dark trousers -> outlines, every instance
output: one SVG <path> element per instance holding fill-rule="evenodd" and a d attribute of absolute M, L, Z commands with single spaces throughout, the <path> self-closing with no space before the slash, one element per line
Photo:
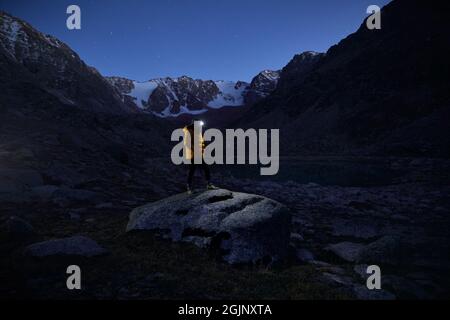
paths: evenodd
<path fill-rule="evenodd" d="M 207 183 L 209 183 L 211 178 L 210 172 L 209 168 L 207 164 L 203 162 L 202 164 L 196 164 L 192 163 L 187 166 L 189 166 L 188 181 L 188 185 L 191 186 L 192 186 L 193 180 L 194 175 L 196 170 L 200 168 L 203 169 Z"/>

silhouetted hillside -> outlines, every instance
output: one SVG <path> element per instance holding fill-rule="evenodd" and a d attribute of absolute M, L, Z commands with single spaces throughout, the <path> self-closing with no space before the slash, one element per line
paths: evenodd
<path fill-rule="evenodd" d="M 328 154 L 340 154 L 367 153 L 374 154 L 450 156 L 450 137 L 448 127 L 450 116 L 450 43 L 448 37 L 450 25 L 448 21 L 449 4 L 444 2 L 408 1 L 398 0 L 390 3 L 382 11 L 382 30 L 367 30 L 365 21 L 356 33 L 352 34 L 328 51 L 307 74 L 295 70 L 295 65 L 288 65 L 282 73 L 277 90 L 269 97 L 252 108 L 240 122 L 246 126 L 280 128 L 282 136 L 281 141 L 284 153 Z"/>

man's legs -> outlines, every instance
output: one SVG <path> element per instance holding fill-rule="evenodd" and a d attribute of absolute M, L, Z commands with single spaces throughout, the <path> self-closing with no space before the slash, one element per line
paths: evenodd
<path fill-rule="evenodd" d="M 188 181 L 187 187 L 187 191 L 190 193 L 192 192 L 193 182 L 194 175 L 197 168 L 197 167 L 201 167 L 204 171 L 205 179 L 207 183 L 207 189 L 215 189 L 215 188 L 211 183 L 211 175 L 209 167 L 204 161 L 201 165 L 197 165 L 193 163 L 189 164 Z"/>
<path fill-rule="evenodd" d="M 196 165 L 194 163 L 190 163 L 192 164 L 189 164 L 188 181 L 187 188 L 188 192 L 191 192 L 192 188 L 194 173 L 195 175 Z"/>
<path fill-rule="evenodd" d="M 207 189 L 211 190 L 216 189 L 218 189 L 212 184 L 211 183 L 211 175 L 209 167 L 204 161 L 202 164 L 202 167 L 205 175 L 205 177 L 207 184 Z"/>
<path fill-rule="evenodd" d="M 205 180 L 206 179 L 208 185 L 210 184 L 211 176 L 210 169 L 209 171 L 209 166 L 204 162 L 203 161 L 202 166 L 205 176 Z"/>

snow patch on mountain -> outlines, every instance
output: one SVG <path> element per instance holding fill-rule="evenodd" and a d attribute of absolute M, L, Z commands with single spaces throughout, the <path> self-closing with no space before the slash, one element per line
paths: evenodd
<path fill-rule="evenodd" d="M 2 24 L 0 26 L 0 31 L 2 34 L 2 38 L 7 41 L 0 41 L 5 50 L 13 57 L 15 57 L 15 49 L 19 34 L 22 33 L 22 28 L 19 22 L 14 20 L 10 17 L 5 15 L 6 16 L 2 16 L 2 21 L 1 19 Z"/>
<path fill-rule="evenodd" d="M 59 40 L 52 36 L 48 35 L 44 35 L 44 37 L 49 44 L 55 47 L 59 48 L 63 45 L 62 44 Z"/>
<path fill-rule="evenodd" d="M 128 100 L 141 110 L 152 113 L 160 117 L 176 117 L 183 114 L 187 114 L 196 115 L 204 113 L 212 109 L 219 109 L 225 107 L 238 107 L 255 103 L 272 92 L 275 88 L 277 84 L 279 76 L 279 71 L 275 71 L 265 70 L 252 80 L 252 83 L 240 81 L 218 81 L 194 79 L 186 76 L 175 78 L 160 78 L 142 82 L 135 81 L 119 77 L 107 77 L 107 79 L 121 94 L 124 101 Z"/>
<path fill-rule="evenodd" d="M 28 58 L 37 61 L 44 54 L 50 54 L 48 45 L 57 50 L 65 45 L 62 42 L 53 36 L 45 34 L 34 29 L 28 24 L 21 20 L 0 12 L 1 16 L 0 23 L 0 45 L 5 49 L 8 54 L 16 60 L 23 62 L 23 60 Z"/>
<path fill-rule="evenodd" d="M 157 88 L 158 84 L 156 81 L 139 82 L 133 81 L 134 88 L 131 91 L 128 95 L 132 97 L 135 101 L 136 105 L 141 109 L 145 109 L 148 100 L 153 91 Z"/>
<path fill-rule="evenodd" d="M 266 79 L 270 81 L 273 81 L 277 82 L 280 76 L 280 72 L 279 71 L 265 70 L 261 72 L 261 76 L 265 77 Z"/>
<path fill-rule="evenodd" d="M 172 112 L 172 107 L 170 104 L 167 108 L 160 113 L 155 112 L 151 112 L 156 116 L 161 117 L 159 118 L 177 117 L 184 114 L 197 115 L 203 114 L 204 113 L 208 111 L 208 109 L 196 110 L 190 110 L 188 106 L 182 106 L 181 105 L 180 110 L 177 114 Z"/>
<path fill-rule="evenodd" d="M 218 109 L 216 108 L 221 108 L 225 106 L 240 106 L 244 105 L 244 94 L 247 88 L 247 85 L 244 85 L 244 83 L 228 81 L 215 81 L 216 86 L 218 87 L 220 91 L 218 95 L 217 95 L 215 99 L 208 103 L 208 107 Z"/>
<path fill-rule="evenodd" d="M 217 109 L 227 106 L 240 106 L 244 105 L 244 97 L 245 93 L 248 88 L 248 84 L 244 82 L 222 81 L 216 81 L 212 82 L 217 86 L 219 92 L 202 110 L 193 110 L 187 105 L 183 105 L 179 106 L 178 111 L 173 111 L 175 102 L 180 101 L 186 96 L 187 92 L 183 93 L 183 97 L 179 97 L 172 87 L 173 83 L 179 83 L 186 78 L 162 78 L 160 79 L 155 79 L 143 82 L 132 81 L 132 89 L 127 92 L 122 92 L 126 95 L 131 97 L 138 108 L 151 112 L 160 117 L 172 117 L 187 114 L 197 115 L 207 112 L 208 108 Z M 152 100 L 152 93 L 159 87 L 165 89 L 165 97 L 167 101 L 167 106 L 162 112 L 155 112 L 149 109 L 149 105 Z M 117 78 L 112 77 L 108 80 L 117 87 L 118 83 Z M 190 84 L 188 88 L 191 91 L 194 84 Z"/>

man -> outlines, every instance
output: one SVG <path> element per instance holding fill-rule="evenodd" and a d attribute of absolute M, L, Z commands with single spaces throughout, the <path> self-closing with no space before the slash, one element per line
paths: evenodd
<path fill-rule="evenodd" d="M 203 169 L 205 177 L 207 183 L 206 186 L 208 190 L 212 190 L 217 188 L 210 183 L 211 176 L 210 171 L 208 165 L 204 161 L 203 156 L 205 147 L 205 143 L 203 137 L 203 122 L 195 118 L 192 122 L 183 129 L 184 133 L 184 143 L 186 150 L 186 156 L 187 160 L 190 160 L 188 176 L 187 191 L 190 195 L 192 192 L 193 182 L 193 178 L 196 170 L 199 168 Z M 200 150 L 201 154 L 202 164 L 194 164 L 195 154 L 196 150 Z M 198 137 L 195 136 L 195 124 L 197 123 L 197 131 Z M 199 143 L 198 148 L 195 148 L 195 143 Z"/>

